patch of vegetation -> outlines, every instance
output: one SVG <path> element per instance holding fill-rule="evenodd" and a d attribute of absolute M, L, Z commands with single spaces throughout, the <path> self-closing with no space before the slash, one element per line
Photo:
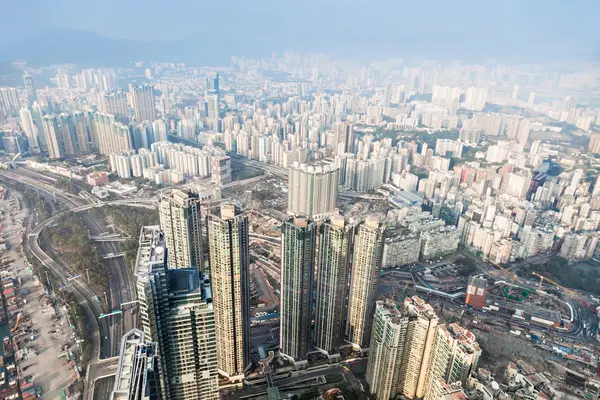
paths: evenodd
<path fill-rule="evenodd" d="M 157 209 L 153 210 L 123 206 L 116 206 L 106 210 L 107 215 L 111 218 L 116 226 L 132 239 L 120 244 L 121 251 L 125 252 L 125 260 L 126 264 L 133 268 L 137 252 L 136 251 L 139 241 L 139 235 L 140 231 L 143 226 L 159 224 L 159 214 Z"/>
<path fill-rule="evenodd" d="M 455 264 L 464 266 L 458 271 L 458 276 L 466 277 L 472 275 L 477 269 L 476 263 L 472 260 L 468 258 L 464 257 L 462 258 L 456 259 Z"/>
<path fill-rule="evenodd" d="M 543 264 L 535 264 L 530 267 L 530 272 L 536 272 L 553 280 L 568 288 L 594 293 L 600 296 L 600 267 L 594 268 L 578 268 L 577 264 L 573 265 L 569 265 L 568 260 L 561 257 L 555 257 Z M 537 279 L 537 277 L 532 276 L 532 279 Z"/>
<path fill-rule="evenodd" d="M 54 185 L 56 188 L 69 193 L 73 194 L 77 194 L 80 192 L 77 188 L 77 186 L 73 185 L 70 179 L 64 178 L 59 178 Z"/>
<path fill-rule="evenodd" d="M 76 274 L 80 274 L 86 279 L 89 272 L 90 282 L 100 286 L 102 292 L 108 284 L 108 277 L 104 270 L 104 264 L 96 246 L 88 237 L 88 231 L 85 227 L 80 215 L 69 213 L 59 217 L 55 220 L 56 225 L 50 227 L 42 233 L 43 237 L 57 253 L 61 254 L 63 261 L 70 265 Z"/>

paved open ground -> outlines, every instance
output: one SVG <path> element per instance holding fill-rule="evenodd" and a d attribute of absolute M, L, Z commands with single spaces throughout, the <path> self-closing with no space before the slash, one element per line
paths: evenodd
<path fill-rule="evenodd" d="M 73 382 L 75 370 L 66 362 L 65 357 L 58 357 L 66 352 L 63 349 L 66 344 L 68 350 L 76 345 L 73 338 L 73 333 L 67 320 L 65 309 L 56 309 L 46 305 L 41 298 L 44 294 L 43 287 L 35 287 L 33 278 L 18 250 L 20 246 L 20 231 L 19 220 L 24 219 L 27 215 L 26 205 L 15 191 L 11 190 L 11 197 L 19 197 L 22 210 L 11 219 L 8 215 L 4 222 L 7 231 L 12 234 L 7 238 L 11 248 L 3 255 L 15 260 L 11 267 L 1 273 L 6 276 L 21 277 L 22 285 L 18 290 L 18 295 L 25 299 L 26 303 L 23 307 L 22 311 L 25 316 L 31 319 L 33 329 L 39 332 L 33 341 L 29 340 L 27 347 L 31 349 L 20 362 L 21 377 L 32 376 L 36 384 L 40 385 L 43 399 L 55 399 L 59 397 L 60 391 Z M 8 209 L 8 201 L 4 201 L 1 205 Z"/>

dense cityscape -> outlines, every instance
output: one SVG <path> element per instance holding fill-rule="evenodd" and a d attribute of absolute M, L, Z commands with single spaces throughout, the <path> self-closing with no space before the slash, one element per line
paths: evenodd
<path fill-rule="evenodd" d="M 169 400 L 222 399 L 374 399 L 475 400 L 600 399 L 600 69 L 596 62 L 542 63 L 507 63 L 494 59 L 478 62 L 397 56 L 366 62 L 344 60 L 323 54 L 286 51 L 263 57 L 233 56 L 224 65 L 128 60 L 112 67 L 67 63 L 43 65 L 12 59 L 12 74 L 0 78 L 0 399 Z"/>

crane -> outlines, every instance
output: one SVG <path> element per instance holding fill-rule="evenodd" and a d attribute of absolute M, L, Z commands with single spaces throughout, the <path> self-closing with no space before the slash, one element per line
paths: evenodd
<path fill-rule="evenodd" d="M 544 280 L 545 280 L 560 288 L 566 292 L 567 292 L 571 294 L 575 293 L 570 289 L 566 288 L 565 287 L 550 279 L 536 272 L 531 273 L 540 278 L 540 281 L 538 285 L 538 290 L 540 290 L 542 286 Z"/>
<path fill-rule="evenodd" d="M 523 283 L 516 274 L 510 271 L 509 271 L 500 265 L 495 263 L 491 262 L 491 264 L 498 268 L 503 272 L 509 277 L 511 278 L 508 295 L 511 291 L 514 286 L 515 279 L 516 280 L 520 283 L 523 284 Z"/>

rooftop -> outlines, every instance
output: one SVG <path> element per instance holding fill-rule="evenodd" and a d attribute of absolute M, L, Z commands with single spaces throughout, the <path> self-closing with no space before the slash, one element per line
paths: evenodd
<path fill-rule="evenodd" d="M 154 266 L 163 266 L 167 260 L 167 255 L 165 238 L 163 233 L 157 224 L 153 226 L 145 226 L 141 228 L 137 255 L 136 259 L 134 275 L 138 278 L 143 278 L 152 272 Z"/>
<path fill-rule="evenodd" d="M 197 268 L 187 268 L 183 269 L 172 269 L 167 272 L 169 293 L 173 295 L 182 295 L 199 292 L 200 290 L 200 278 Z"/>

